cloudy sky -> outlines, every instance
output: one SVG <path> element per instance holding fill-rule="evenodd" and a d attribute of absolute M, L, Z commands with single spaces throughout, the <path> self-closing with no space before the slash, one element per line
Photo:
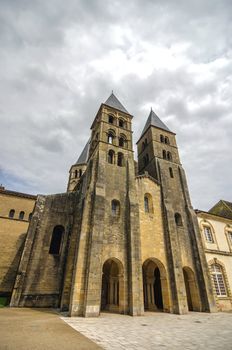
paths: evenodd
<path fill-rule="evenodd" d="M 232 157 L 232 0 L 109 0 L 68 0 L 30 1 L 0 0 L 0 182 L 8 189 L 30 193 L 49 193 L 65 192 L 69 168 L 76 160 L 90 134 L 89 128 L 100 104 L 106 100 L 113 89 L 115 94 L 134 117 L 134 142 L 138 139 L 151 107 L 176 135 L 182 163 L 186 171 L 193 204 L 195 208 L 207 210 L 221 198 L 232 201 L 231 171 Z"/>

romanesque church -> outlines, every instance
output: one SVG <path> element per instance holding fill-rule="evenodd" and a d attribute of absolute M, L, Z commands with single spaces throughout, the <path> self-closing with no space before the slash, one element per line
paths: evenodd
<path fill-rule="evenodd" d="M 132 128 L 133 117 L 112 93 L 105 103 L 102 103 L 91 125 L 91 134 L 77 162 L 71 168 L 66 193 L 44 196 L 38 196 L 22 253 L 11 299 L 11 306 L 57 307 L 68 312 L 70 316 L 98 316 L 101 311 L 114 312 L 136 316 L 141 315 L 147 310 L 153 311 L 160 310 L 166 312 L 183 314 L 189 311 L 215 311 L 216 309 L 209 272 L 202 244 L 196 215 L 191 205 L 185 174 L 180 161 L 174 132 L 165 125 L 152 110 L 149 115 L 137 143 L 138 153 L 138 162 L 134 158 Z"/>

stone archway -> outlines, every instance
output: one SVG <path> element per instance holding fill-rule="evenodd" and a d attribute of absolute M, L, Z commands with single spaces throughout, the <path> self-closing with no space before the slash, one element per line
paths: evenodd
<path fill-rule="evenodd" d="M 187 302 L 189 311 L 201 311 L 201 305 L 200 298 L 198 290 L 194 273 L 191 268 L 187 267 L 184 267 L 183 270 L 184 279 L 186 292 Z"/>
<path fill-rule="evenodd" d="M 102 278 L 101 301 L 101 311 L 108 311 L 117 313 L 124 311 L 124 286 L 123 265 L 118 259 L 112 258 L 105 261 L 103 265 L 102 272 Z"/>
<path fill-rule="evenodd" d="M 150 258 L 145 261 L 143 265 L 143 279 L 144 301 L 144 309 L 151 311 L 163 311 L 170 312 L 169 299 L 168 288 L 166 272 L 164 267 L 162 263 L 158 260 L 154 258 Z"/>

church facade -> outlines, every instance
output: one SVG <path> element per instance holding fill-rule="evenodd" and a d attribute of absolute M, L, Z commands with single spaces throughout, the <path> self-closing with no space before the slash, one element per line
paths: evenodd
<path fill-rule="evenodd" d="M 71 167 L 67 193 L 45 196 L 38 196 L 28 231 L 17 274 L 11 300 L 11 306 L 59 307 L 63 310 L 68 310 L 70 316 L 98 316 L 101 311 L 105 311 L 134 315 L 141 315 L 147 310 L 153 311 L 160 310 L 167 312 L 183 314 L 190 310 L 210 312 L 216 311 L 215 299 L 200 233 L 196 214 L 191 205 L 185 174 L 180 162 L 175 136 L 152 110 L 137 143 L 138 151 L 138 163 L 134 159 L 132 136 L 132 116 L 112 93 L 105 103 L 101 104 L 91 127 L 91 136 L 77 162 Z"/>

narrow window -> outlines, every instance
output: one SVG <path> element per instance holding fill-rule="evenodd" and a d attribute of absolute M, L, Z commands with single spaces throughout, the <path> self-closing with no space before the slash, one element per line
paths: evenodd
<path fill-rule="evenodd" d="M 175 213 L 175 221 L 177 226 L 182 226 L 183 225 L 182 220 L 182 218 L 180 214 L 179 213 Z"/>
<path fill-rule="evenodd" d="M 34 214 L 30 213 L 28 217 L 28 221 L 30 222 L 32 218 L 32 215 Z"/>
<path fill-rule="evenodd" d="M 172 178 L 174 178 L 173 171 L 171 167 L 169 167 L 169 171 L 171 179 Z"/>
<path fill-rule="evenodd" d="M 75 178 L 79 177 L 78 176 L 78 172 L 79 171 L 75 170 Z"/>
<path fill-rule="evenodd" d="M 160 138 L 160 142 L 162 142 L 163 144 L 164 140 L 164 137 L 161 133 Z"/>
<path fill-rule="evenodd" d="M 153 213 L 153 209 L 152 196 L 148 193 L 147 192 L 144 196 L 144 211 L 148 213 L 149 211 L 149 213 Z"/>
<path fill-rule="evenodd" d="M 204 228 L 203 228 L 206 241 L 211 242 L 209 243 L 214 243 L 212 232 L 210 227 L 208 226 L 204 226 Z"/>
<path fill-rule="evenodd" d="M 166 135 L 164 139 L 165 144 L 170 144 L 169 139 Z"/>
<path fill-rule="evenodd" d="M 19 214 L 19 219 L 22 220 L 24 219 L 24 215 L 25 215 L 24 211 L 21 211 Z"/>
<path fill-rule="evenodd" d="M 167 152 L 167 159 L 170 161 L 172 161 L 172 156 L 170 152 Z"/>
<path fill-rule="evenodd" d="M 225 283 L 224 278 L 222 271 L 222 269 L 220 265 L 218 264 L 215 264 L 211 265 L 211 271 L 213 279 L 214 285 L 216 292 L 217 296 L 227 296 Z"/>
<path fill-rule="evenodd" d="M 110 124 L 114 124 L 114 117 L 111 115 L 108 116 L 108 121 Z"/>
<path fill-rule="evenodd" d="M 117 165 L 121 167 L 124 165 L 124 158 L 123 153 L 118 153 Z"/>
<path fill-rule="evenodd" d="M 122 127 L 123 129 L 124 125 L 124 120 L 123 119 L 119 119 L 119 127 Z"/>
<path fill-rule="evenodd" d="M 64 227 L 59 225 L 54 227 L 53 231 L 50 245 L 49 254 L 55 255 L 59 255 L 60 253 L 61 245 L 64 231 Z"/>
<path fill-rule="evenodd" d="M 112 200 L 111 205 L 111 209 L 113 217 L 114 216 L 119 216 L 120 212 L 120 202 L 116 200 Z"/>
<path fill-rule="evenodd" d="M 142 150 L 146 149 L 145 148 L 145 143 L 143 141 L 142 146 Z"/>
<path fill-rule="evenodd" d="M 163 150 L 163 159 L 166 159 L 166 152 L 167 151 Z"/>
<path fill-rule="evenodd" d="M 146 164 L 150 163 L 149 162 L 149 156 L 150 155 L 146 154 Z"/>
<path fill-rule="evenodd" d="M 108 163 L 113 164 L 114 164 L 114 158 L 115 154 L 113 150 L 109 150 L 108 155 Z"/>
<path fill-rule="evenodd" d="M 15 212 L 14 208 L 13 210 L 12 208 L 9 213 L 9 218 L 14 218 Z"/>
<path fill-rule="evenodd" d="M 109 133 L 108 136 L 108 142 L 109 144 L 113 144 L 114 135 L 111 133 Z"/>
<path fill-rule="evenodd" d="M 144 199 L 144 208 L 145 212 L 149 212 L 149 201 L 147 196 L 145 196 Z"/>
<path fill-rule="evenodd" d="M 82 169 L 80 169 L 79 172 L 79 179 L 82 175 Z"/>

